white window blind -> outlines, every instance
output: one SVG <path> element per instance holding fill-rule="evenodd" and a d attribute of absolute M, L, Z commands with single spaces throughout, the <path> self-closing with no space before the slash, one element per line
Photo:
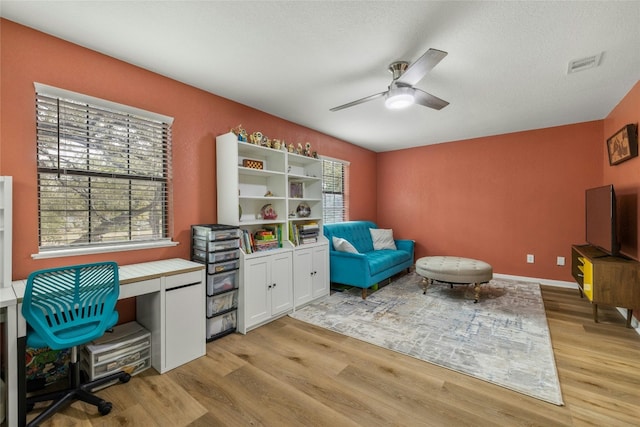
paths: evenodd
<path fill-rule="evenodd" d="M 169 239 L 169 211 L 171 163 L 171 118 L 71 92 L 36 84 L 36 117 L 39 218 L 39 245 L 41 250 L 111 245 L 136 244 Z"/>
<path fill-rule="evenodd" d="M 348 163 L 340 160 L 323 158 L 323 222 L 326 224 L 340 222 L 348 220 L 348 195 L 346 190 L 348 187 Z"/>

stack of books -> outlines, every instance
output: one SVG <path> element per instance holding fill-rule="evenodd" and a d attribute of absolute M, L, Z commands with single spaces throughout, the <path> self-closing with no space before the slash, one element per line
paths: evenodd
<path fill-rule="evenodd" d="M 314 222 L 305 224 L 295 225 L 292 228 L 292 237 L 291 241 L 296 245 L 301 245 L 315 243 L 318 241 L 319 229 L 319 225 Z"/>
<path fill-rule="evenodd" d="M 267 226 L 252 233 L 246 229 L 242 229 L 241 248 L 247 255 L 255 252 L 280 248 L 282 245 L 282 238 L 281 225 L 275 225 L 273 226 Z"/>
<path fill-rule="evenodd" d="M 253 244 L 253 248 L 255 252 L 261 251 L 275 249 L 279 248 L 279 243 L 276 234 L 274 234 L 273 230 L 262 229 L 257 231 L 253 234 L 254 240 Z"/>

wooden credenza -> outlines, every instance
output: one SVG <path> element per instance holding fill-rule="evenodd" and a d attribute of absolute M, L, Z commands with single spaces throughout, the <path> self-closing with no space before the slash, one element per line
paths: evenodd
<path fill-rule="evenodd" d="M 572 275 L 580 287 L 581 296 L 586 296 L 593 305 L 594 322 L 598 322 L 597 308 L 599 304 L 603 305 L 627 308 L 627 327 L 631 326 L 632 313 L 634 308 L 640 308 L 640 265 L 637 261 L 621 257 L 611 256 L 591 245 L 573 245 L 572 250 Z"/>

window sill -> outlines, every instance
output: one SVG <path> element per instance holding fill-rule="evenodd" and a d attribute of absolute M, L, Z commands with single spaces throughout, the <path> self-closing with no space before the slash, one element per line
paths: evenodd
<path fill-rule="evenodd" d="M 176 246 L 180 243 L 169 240 L 164 240 L 157 242 L 148 242 L 133 244 L 95 246 L 79 248 L 54 250 L 54 249 L 41 251 L 30 256 L 34 259 L 40 259 L 75 256 L 92 254 L 129 251 L 133 250 L 150 249 Z"/>

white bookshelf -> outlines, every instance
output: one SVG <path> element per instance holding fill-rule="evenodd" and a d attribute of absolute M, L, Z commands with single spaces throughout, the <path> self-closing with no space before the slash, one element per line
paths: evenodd
<path fill-rule="evenodd" d="M 0 287 L 11 287 L 12 279 L 12 177 L 8 176 L 0 176 L 0 281 L 1 279 Z"/>
<path fill-rule="evenodd" d="M 280 227 L 282 248 L 250 253 L 242 252 L 240 260 L 240 285 L 238 315 L 238 330 L 244 333 L 317 298 L 329 294 L 328 267 L 328 241 L 322 234 L 322 161 L 319 159 L 239 141 L 234 133 L 229 133 L 216 137 L 217 213 L 217 223 L 235 225 L 251 233 L 266 227 Z M 297 246 L 289 232 L 294 225 L 317 223 L 319 228 L 318 242 Z M 271 205 L 277 214 L 276 219 L 266 219 L 261 216 L 261 209 L 266 205 Z M 300 203 L 305 203 L 312 210 L 308 217 L 299 216 L 296 211 Z M 273 276 L 278 272 L 278 282 L 287 284 L 273 289 Z M 299 191 L 291 198 L 292 183 Z M 284 276 L 280 274 L 284 265 L 288 266 Z"/>

